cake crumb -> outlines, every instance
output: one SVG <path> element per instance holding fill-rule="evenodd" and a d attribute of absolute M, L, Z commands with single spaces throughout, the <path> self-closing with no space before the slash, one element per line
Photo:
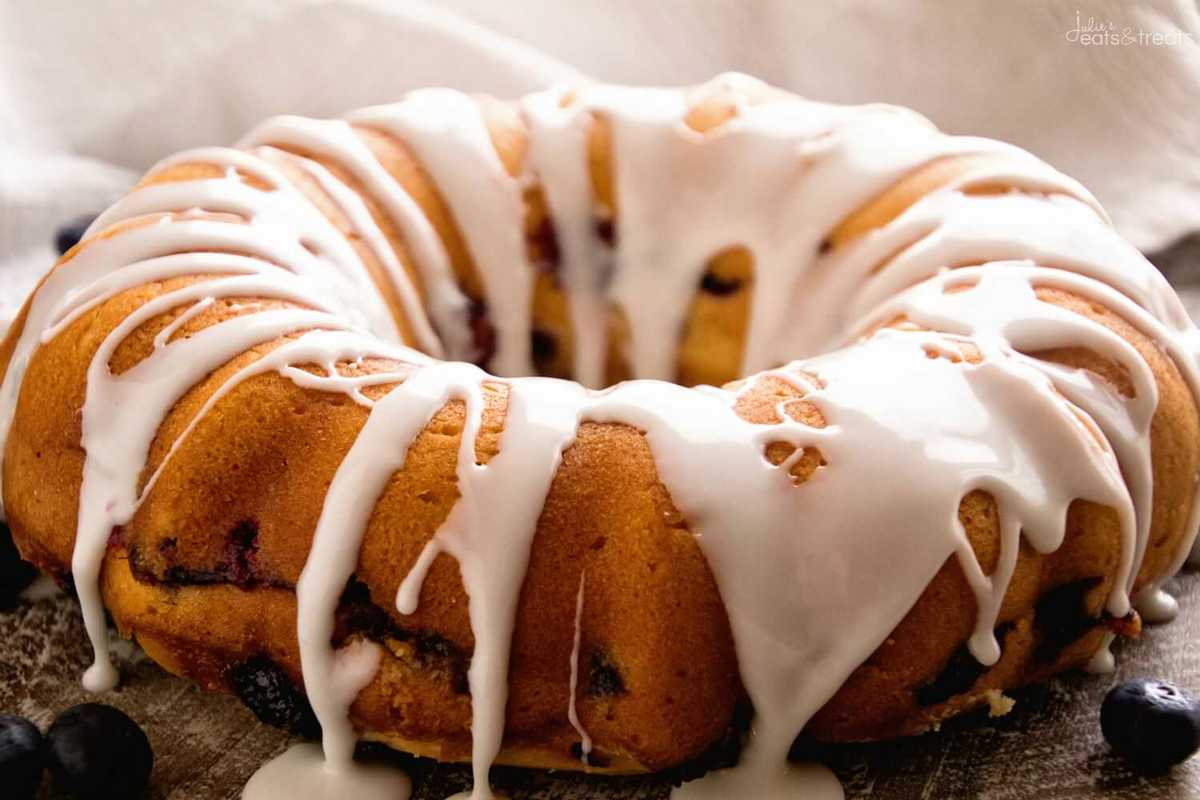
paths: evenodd
<path fill-rule="evenodd" d="M 1005 695 L 999 689 L 990 689 L 985 694 L 985 698 L 989 706 L 989 718 L 996 718 L 1004 716 L 1011 712 L 1015 705 L 1015 700 Z"/>

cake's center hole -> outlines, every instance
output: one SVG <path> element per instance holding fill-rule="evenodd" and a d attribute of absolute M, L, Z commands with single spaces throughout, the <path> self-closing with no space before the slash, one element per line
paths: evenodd
<path fill-rule="evenodd" d="M 748 332 L 755 278 L 755 262 L 748 246 L 733 245 L 714 252 L 695 274 L 695 283 L 674 345 L 676 353 L 676 371 L 672 381 L 681 385 L 711 384 L 720 385 L 743 377 L 742 362 Z M 590 336 L 592 342 L 604 340 L 604 379 L 606 386 L 637 377 L 629 360 L 634 336 L 647 334 L 633 330 L 621 307 L 610 303 L 603 333 L 581 331 L 572 317 L 572 298 L 563 281 L 558 244 L 552 224 L 545 218 L 534 227 L 532 247 L 536 257 L 529 337 L 529 351 L 533 375 L 571 380 L 578 378 L 576 356 L 580 335 Z M 467 359 L 486 370 L 492 367 L 500 339 L 493 311 L 486 299 L 476 298 L 470 301 L 468 320 L 472 347 Z M 597 237 L 606 244 L 616 236 L 611 223 L 601 223 Z"/>

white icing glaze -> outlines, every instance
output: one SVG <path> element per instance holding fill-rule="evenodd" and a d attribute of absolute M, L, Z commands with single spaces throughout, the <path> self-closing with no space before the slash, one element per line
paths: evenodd
<path fill-rule="evenodd" d="M 1116 671 L 1115 657 L 1110 649 L 1115 637 L 1110 633 L 1105 635 L 1102 645 L 1091 657 L 1084 668 L 1086 672 L 1095 675 L 1110 675 Z"/>
<path fill-rule="evenodd" d="M 475 648 L 468 674 L 472 697 L 475 782 L 472 798 L 491 797 L 486 773 L 500 750 L 504 727 L 509 651 L 519 593 L 538 516 L 564 447 L 574 438 L 581 386 L 542 378 L 510 381 L 500 452 L 484 466 L 476 463 L 475 442 L 482 420 L 482 383 L 488 376 L 471 365 L 448 363 L 422 367 L 373 407 L 367 423 L 333 479 L 305 570 L 297 587 L 305 682 L 324 733 L 326 752 L 344 751 L 346 742 L 352 743 L 344 705 L 326 700 L 354 695 L 334 689 L 343 681 L 330 666 L 329 642 L 337 602 L 356 565 L 358 549 L 373 506 L 387 480 L 403 465 L 409 444 L 449 399 L 464 401 L 467 415 L 458 458 L 459 500 L 398 590 L 397 607 L 402 614 L 415 611 L 423 578 L 438 553 L 447 552 L 457 559 L 467 593 Z M 490 513 L 502 503 L 509 507 L 505 516 Z"/>
<path fill-rule="evenodd" d="M 332 771 L 318 746 L 313 744 L 298 744 L 266 764 L 252 776 L 241 794 L 243 800 L 278 800 L 282 798 L 304 798 L 308 800 L 408 800 L 411 794 L 411 783 L 404 773 L 383 765 L 362 765 L 351 773 Z"/>
<path fill-rule="evenodd" d="M 79 315 L 117 293 L 148 282 L 187 275 L 221 273 L 277 274 L 277 280 L 285 281 L 306 306 L 326 309 L 325 300 L 307 288 L 305 282 L 287 278 L 286 271 L 301 273 L 303 268 L 292 260 L 297 252 L 248 226 L 196 219 L 174 220 L 164 215 L 159 223 L 136 227 L 111 238 L 95 239 L 48 275 L 32 298 L 0 388 L 0 449 L 5 445 L 13 419 L 25 370 L 37 347 L 53 338 Z M 232 251 L 250 256 L 223 255 L 219 251 Z"/>
<path fill-rule="evenodd" d="M 481 373 L 464 365 L 426 365 L 379 403 L 331 485 L 325 513 L 339 520 L 336 558 L 322 548 L 322 523 L 298 594 L 306 604 L 310 577 L 323 588 L 321 612 L 301 611 L 301 631 L 315 618 L 322 621 L 318 635 L 306 635 L 305 678 L 329 742 L 327 695 L 339 697 L 337 675 L 310 673 L 309 664 L 332 659 L 329 640 L 336 601 L 352 572 L 360 535 L 382 486 L 402 463 L 407 446 L 448 398 L 462 398 L 468 411 L 457 465 L 461 499 L 399 589 L 398 609 L 413 611 L 424 572 L 442 549 L 459 559 L 478 645 L 469 674 L 475 711 L 475 797 L 487 797 L 486 772 L 501 743 L 508 639 L 532 533 L 561 449 L 571 440 L 579 420 L 622 421 L 645 431 L 663 482 L 689 521 L 713 569 L 731 620 L 744 682 L 759 712 L 743 778 L 720 777 L 722 787 L 734 780 L 788 786 L 797 779 L 784 769 L 787 750 L 807 720 L 896 625 L 946 558 L 957 553 L 969 573 L 981 572 L 956 520 L 959 500 L 969 491 L 983 488 L 997 498 L 1003 519 L 1004 552 L 1014 552 L 1021 531 L 1039 549 L 1049 553 L 1060 544 L 1068 505 L 1079 496 L 1119 509 L 1131 506 L 1115 457 L 1041 372 L 997 344 L 977 343 L 986 356 L 980 366 L 955 363 L 957 340 L 931 334 L 881 332 L 866 343 L 772 374 L 810 389 L 794 370 L 817 374 L 825 385 L 809 394 L 830 422 L 820 430 L 793 423 L 753 426 L 734 414 L 735 393 L 718 390 L 699 392 L 652 381 L 631 381 L 599 394 L 585 394 L 575 384 L 539 379 L 508 380 L 509 410 L 499 454 L 482 467 L 475 463 L 474 442 L 482 421 Z M 818 480 L 794 489 L 786 470 L 766 463 L 763 452 L 772 440 L 819 447 L 832 466 Z M 871 502 L 854 502 L 836 516 L 819 510 L 863 486 L 880 486 Z M 487 527 L 472 516 L 493 507 L 501 496 L 510 512 Z M 922 464 L 914 481 L 900 484 L 887 478 L 899 464 Z M 711 491 L 711 466 L 725 464 L 729 475 L 720 492 Z M 909 530 L 929 531 L 932 541 L 913 552 Z M 918 388 L 905 398 L 885 391 L 904 379 Z M 1065 457 L 1081 465 L 1066 475 L 1052 468 Z M 860 574 L 888 579 L 848 582 L 847 576 Z M 831 630 L 823 621 L 836 616 L 846 624 Z M 308 642 L 319 642 L 320 654 L 309 658 Z M 340 703 L 334 721 L 347 721 Z M 929 347 L 947 357 L 927 358 Z"/>
<path fill-rule="evenodd" d="M 524 242 L 523 180 L 540 181 L 555 225 L 574 330 L 576 375 L 589 386 L 602 382 L 609 306 L 619 306 L 631 326 L 629 361 L 636 376 L 672 379 L 685 314 L 711 256 L 732 246 L 747 247 L 756 264 L 743 368 L 749 373 L 864 336 L 848 347 L 767 373 L 795 387 L 827 420 L 823 429 L 788 420 L 754 426 L 734 413 L 739 391 L 636 380 L 596 393 L 573 383 L 535 378 L 494 379 L 469 364 L 441 363 L 345 329 L 348 322 L 395 335 L 395 322 L 359 259 L 332 224 L 287 183 L 271 159 L 286 159 L 315 179 L 386 269 L 423 348 L 461 358 L 471 351 L 465 301 L 437 231 L 348 123 L 277 118 L 243 140 L 255 153 L 218 149 L 189 152 L 162 164 L 209 163 L 226 168 L 226 177 L 141 188 L 105 214 L 92 231 L 150 213 L 161 220 L 85 246 L 50 275 L 35 295 L 0 391 L 0 447 L 8 435 L 25 369 L 36 350 L 97 304 L 139 284 L 191 275 L 206 277 L 146 301 L 105 337 L 88 370 L 82 444 L 86 452 L 73 571 L 97 659 L 84 681 L 94 690 L 113 684 L 98 578 L 112 529 L 127 522 L 174 453 L 208 411 L 246 378 L 273 370 L 307 389 L 345 393 L 370 413 L 331 483 L 296 594 L 304 685 L 322 726 L 324 758 L 304 747 L 268 764 L 247 786 L 245 797 L 402 796 L 409 788 L 401 775 L 355 762 L 351 706 L 380 664 L 380 647 L 359 637 L 333 648 L 334 616 L 378 499 L 428 422 L 448 401 L 462 402 L 466 417 L 455 469 L 460 497 L 396 592 L 399 612 L 415 611 L 427 569 L 442 551 L 459 562 L 475 643 L 470 667 L 475 800 L 489 798 L 488 770 L 502 750 L 510 643 L 533 536 L 549 486 L 582 421 L 625 423 L 644 431 L 661 479 L 707 557 L 730 619 L 742 681 L 757 711 L 740 765 L 676 789 L 675 798 L 837 798 L 842 788 L 825 768 L 785 761 L 794 737 L 910 610 L 942 563 L 956 556 L 978 602 L 970 649 L 984 665 L 1001 657 L 994 631 L 1022 539 L 1045 554 L 1061 545 L 1071 502 L 1085 499 L 1115 509 L 1123 536 L 1107 612 L 1124 616 L 1150 536 L 1153 487 L 1149 426 L 1159 403 L 1153 370 L 1140 353 L 1112 329 L 1037 298 L 1036 288 L 1059 289 L 1107 308 L 1156 342 L 1199 396 L 1196 331 L 1161 275 L 1108 228 L 1103 213 L 1082 187 L 1017 149 L 978 139 L 943 136 L 916 115 L 886 106 L 851 108 L 763 96 L 764 86 L 743 76 L 724 76 L 694 92 L 597 86 L 534 95 L 522 107 L 531 137 L 525 175 L 513 179 L 498 158 L 476 103 L 456 93 L 429 90 L 349 118 L 403 139 L 436 182 L 465 237 L 499 338 L 496 369 L 514 376 L 528 373 L 532 276 Z M 828 236 L 847 216 L 912 170 L 941 157 L 988 155 L 878 228 L 826 253 Z M 292 336 L 231 376 L 202 405 L 143 488 L 138 485 L 161 421 L 187 391 L 244 349 Z M 599 239 L 587 161 L 587 132 L 595 116 L 611 127 L 618 213 L 615 251 Z M 995 498 L 1000 518 L 999 556 L 990 572 L 978 562 L 957 518 L 960 500 L 977 489 Z M 415 307 L 417 293 L 365 202 L 310 155 L 334 160 L 378 202 L 411 250 L 434 325 Z M 1120 367 L 1132 388 L 1126 397 L 1092 375 L 1036 358 L 1043 350 L 1082 346 Z M 181 313 L 155 336 L 152 354 L 118 376 L 108 369 L 115 348 L 139 326 L 175 308 Z M 576 705 L 586 583 L 580 576 L 565 714 L 581 741 L 585 764 L 592 745 Z M 498 453 L 481 465 L 474 455 L 488 391 L 505 392 L 507 408 Z M 259 307 L 183 338 L 178 331 L 222 302 L 241 297 L 281 299 L 299 308 Z M 695 98 L 732 93 L 738 115 L 702 135 L 683 122 Z M 1174 605 L 1159 581 L 1139 589 L 1138 605 L 1148 620 L 1168 617 Z M 818 448 L 827 463 L 798 487 L 788 472 L 807 448 Z M 395 370 L 348 376 L 338 365 L 374 355 L 395 361 Z M 1191 549 L 1200 506 L 1193 501 L 1187 540 L 1174 555 L 1176 570 Z M 764 457 L 770 443 L 787 442 L 796 452 L 777 467 Z M 899 315 L 929 331 L 874 330 Z M 190 217 L 192 208 L 235 214 L 238 222 Z M 1091 667 L 1112 668 L 1108 638 Z M 378 400 L 364 390 L 396 384 Z"/>
<path fill-rule="evenodd" d="M 330 157 L 352 174 L 383 207 L 402 232 L 405 246 L 410 250 L 423 283 L 428 311 L 441 337 L 447 356 L 452 359 L 469 358 L 472 345 L 467 323 L 467 301 L 455 281 L 448 255 L 437 233 L 416 202 L 380 164 L 350 126 L 342 121 L 320 121 L 288 116 L 269 119 L 241 140 L 240 147 L 269 145 L 290 147 Z"/>
<path fill-rule="evenodd" d="M 227 148 L 206 148 L 177 154 L 151 168 L 151 174 L 179 164 L 200 163 L 240 171 L 267 183 L 269 190 L 259 190 L 230 175 L 218 178 L 161 183 L 140 188 L 128 194 L 93 221 L 88 233 L 100 231 L 126 219 L 153 214 L 197 209 L 239 215 L 251 223 L 270 242 L 289 249 L 289 263 L 301 265 L 297 271 L 306 276 L 315 290 L 332 299 L 340 314 L 353 323 L 369 329 L 387 340 L 398 341 L 398 331 L 391 313 L 354 250 L 334 226 L 271 165 L 250 154 Z M 418 297 L 411 305 L 410 314 L 420 308 Z"/>
<path fill-rule="evenodd" d="M 172 407 L 204 376 L 252 346 L 303 328 L 340 325 L 337 318 L 325 313 L 291 309 L 240 316 L 156 348 L 152 354 L 117 377 L 109 371 L 109 362 L 118 345 L 140 325 L 186 302 L 204 301 L 211 291 L 217 296 L 271 292 L 287 297 L 280 287 L 253 275 L 197 284 L 156 297 L 128 316 L 102 343 L 89 367 L 87 400 L 83 408 L 82 445 L 86 453 L 80 494 L 78 527 L 71 567 L 86 626 L 96 657 L 83 682 L 88 691 L 103 691 L 114 687 L 118 678 L 108 659 L 106 622 L 99 592 L 100 573 L 111 530 L 130 521 L 140 499 L 136 483 L 160 424 Z"/>
<path fill-rule="evenodd" d="M 383 265 L 400 300 L 405 316 L 415 327 L 418 339 L 416 345 L 433 357 L 444 357 L 442 343 L 432 328 L 418 292 L 390 244 L 361 197 L 349 188 L 318 162 L 271 148 L 261 148 L 267 152 L 279 155 L 294 163 L 311 176 L 349 219 L 354 231 L 363 239 L 374 256 Z"/>
<path fill-rule="evenodd" d="M 496 374 L 508 376 L 528 375 L 533 371 L 530 353 L 532 267 L 528 260 L 524 231 L 524 205 L 520 183 L 507 172 L 490 140 L 479 106 L 465 94 L 445 89 L 429 89 L 413 92 L 401 103 L 363 109 L 348 116 L 352 122 L 386 131 L 407 144 L 443 194 L 468 247 L 484 287 L 490 319 L 496 331 L 496 351 L 488 365 Z"/>
<path fill-rule="evenodd" d="M 604 382 L 605 362 L 608 343 L 608 304 L 604 289 L 611 276 L 612 257 L 607 247 L 598 239 L 595 222 L 600 210 L 594 207 L 587 160 L 580 155 L 586 152 L 590 116 L 559 105 L 559 93 L 547 92 L 526 97 L 522 104 L 530 130 L 530 167 L 543 188 L 555 227 L 556 238 L 563 263 L 559 267 L 568 298 L 574 339 L 573 363 L 575 380 L 591 388 L 600 388 Z"/>
<path fill-rule="evenodd" d="M 1179 612 L 1178 601 L 1158 585 L 1150 585 L 1135 597 L 1135 605 L 1143 620 L 1150 624 L 1161 624 L 1169 622 L 1175 619 Z"/>
<path fill-rule="evenodd" d="M 609 294 L 629 320 L 633 334 L 630 362 L 638 377 L 673 378 L 675 352 L 686 311 L 711 255 L 732 246 L 745 246 L 755 259 L 751 321 L 743 358 L 743 373 L 754 372 L 817 349 L 780 333 L 824 238 L 843 218 L 907 172 L 928 161 L 955 154 L 985 152 L 1002 155 L 1045 181 L 1050 170 L 1019 150 L 983 140 L 942 136 L 917 116 L 884 106 L 857 109 L 793 100 L 746 106 L 714 134 L 702 135 L 681 123 L 688 99 L 684 93 L 591 86 L 581 91 L 573 107 L 580 113 L 602 114 L 612 127 L 619 214 L 615 269 Z"/>
<path fill-rule="evenodd" d="M 1148 307 L 1162 309 L 1164 319 L 1095 278 L 1044 267 L 999 262 L 945 272 L 886 303 L 867 319 L 879 321 L 899 314 L 939 330 L 976 335 L 983 333 L 1002 336 L 1019 352 L 1034 352 L 1058 347 L 1083 346 L 1125 368 L 1133 387 L 1133 398 L 1123 398 L 1082 371 L 1069 371 L 1042 360 L 1028 360 L 1055 380 L 1055 387 L 1097 423 L 1116 453 L 1133 497 L 1137 524 L 1132 561 L 1121 569 L 1127 576 L 1123 596 L 1114 595 L 1108 609 L 1119 616 L 1128 610 L 1128 597 L 1150 537 L 1153 484 L 1150 427 L 1157 404 L 1157 389 L 1149 365 L 1123 338 L 1110 329 L 1035 298 L 1033 286 L 1063 289 L 1109 308 L 1154 340 L 1173 361 L 1196 396 L 1200 396 L 1200 382 L 1193 330 L 1174 325 L 1173 303 L 1147 303 Z M 1163 579 L 1145 586 L 1139 594 L 1139 610 L 1144 609 L 1151 621 L 1170 621 L 1174 600 L 1164 600 Z M 1177 572 L 1192 546 L 1190 538 L 1180 548 L 1166 577 Z M 1193 538 L 1200 521 L 1200 503 L 1192 502 L 1187 529 Z M 979 289 L 947 295 L 946 288 L 977 285 Z"/>

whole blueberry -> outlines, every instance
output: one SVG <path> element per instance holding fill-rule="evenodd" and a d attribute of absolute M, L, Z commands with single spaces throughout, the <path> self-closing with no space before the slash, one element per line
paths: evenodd
<path fill-rule="evenodd" d="M 78 243 L 83 237 L 94 218 L 92 215 L 78 218 L 58 229 L 55 234 L 55 245 L 59 255 L 64 254 Z"/>
<path fill-rule="evenodd" d="M 46 761 L 58 790 L 77 800 L 127 800 L 140 797 L 147 787 L 153 764 L 153 753 L 145 733 L 136 723 L 120 710 L 102 704 L 83 704 L 68 709 L 55 720 L 46 735 Z"/>
<path fill-rule="evenodd" d="M 18 596 L 36 577 L 37 571 L 32 565 L 22 560 L 12 539 L 11 532 L 4 523 L 0 521 L 0 608 L 9 609 L 15 606 Z"/>
<path fill-rule="evenodd" d="M 1140 770 L 1149 773 L 1161 773 L 1192 756 L 1200 747 L 1200 701 L 1169 683 L 1140 679 L 1121 683 L 1108 692 L 1101 709 L 1101 726 L 1103 734 L 1114 750 Z"/>
<path fill-rule="evenodd" d="M 18 800 L 28 800 L 34 796 L 40 784 L 43 770 L 42 747 L 42 737 L 37 727 L 26 718 L 10 715 L 0 715 L 0 785 L 6 788 L 5 796 Z"/>

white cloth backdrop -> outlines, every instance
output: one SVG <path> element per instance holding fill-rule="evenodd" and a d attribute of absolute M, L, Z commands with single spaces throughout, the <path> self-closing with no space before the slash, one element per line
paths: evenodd
<path fill-rule="evenodd" d="M 50 244 L 55 227 L 77 215 L 99 210 L 158 158 L 187 146 L 228 142 L 267 115 L 288 112 L 319 116 L 397 98 L 409 89 L 436 84 L 508 97 L 556 82 L 585 79 L 667 84 L 697 82 L 724 70 L 742 70 L 815 98 L 843 102 L 887 101 L 913 106 L 949 131 L 999 137 L 1023 146 L 1086 183 L 1108 207 L 1120 229 L 1137 245 L 1151 251 L 1200 226 L 1200 21 L 1195 0 L 1124 2 L 1117 0 L 892 0 L 520 0 L 453 0 L 436 6 L 425 2 L 214 0 L 163 3 L 146 0 L 0 0 L 0 321 L 12 314 L 32 283 L 55 259 Z"/>

